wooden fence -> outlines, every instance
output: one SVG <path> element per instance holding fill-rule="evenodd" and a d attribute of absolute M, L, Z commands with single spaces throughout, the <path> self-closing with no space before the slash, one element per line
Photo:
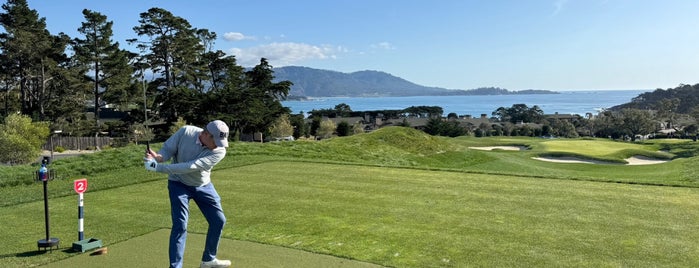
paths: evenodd
<path fill-rule="evenodd" d="M 113 139 L 109 137 L 69 137 L 51 136 L 43 146 L 42 149 L 50 151 L 53 145 L 53 148 L 59 147 L 59 146 L 67 150 L 81 150 L 94 149 L 97 147 L 101 148 L 108 145 L 111 145 Z"/>

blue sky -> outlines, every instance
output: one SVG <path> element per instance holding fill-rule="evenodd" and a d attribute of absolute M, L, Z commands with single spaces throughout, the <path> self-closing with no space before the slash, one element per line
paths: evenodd
<path fill-rule="evenodd" d="M 46 19 L 49 31 L 53 34 L 63 32 L 73 37 L 82 37 L 76 30 L 84 20 L 81 10 L 85 8 L 105 14 L 114 24 L 114 40 L 131 51 L 124 40 L 137 37 L 132 28 L 138 24 L 139 14 L 153 7 L 163 8 L 188 21 L 196 28 L 204 28 L 217 33 L 216 48 L 236 56 L 240 65 L 253 66 L 264 56 L 275 67 L 293 65 L 344 72 L 371 70 L 383 71 L 421 85 L 457 89 L 468 89 L 493 86 L 514 90 L 532 89 L 565 90 L 644 89 L 673 88 L 681 84 L 699 84 L 699 1 L 693 0 L 391 0 L 308 0 L 228 1 L 197 0 L 141 1 L 71 0 L 51 1 L 28 0 L 29 6 Z"/>

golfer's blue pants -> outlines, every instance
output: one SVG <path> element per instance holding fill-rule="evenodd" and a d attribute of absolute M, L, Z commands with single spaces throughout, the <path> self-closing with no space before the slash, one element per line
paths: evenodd
<path fill-rule="evenodd" d="M 217 193 L 212 183 L 207 184 L 199 187 L 188 186 L 179 182 L 168 180 L 168 187 L 171 206 L 172 227 L 169 244 L 169 249 L 170 267 L 181 268 L 183 264 L 183 258 L 187 233 L 187 224 L 189 216 L 189 200 L 193 199 L 206 219 L 209 225 L 203 254 L 202 261 L 212 261 L 216 256 L 219 242 L 226 219 L 221 206 L 220 197 Z"/>

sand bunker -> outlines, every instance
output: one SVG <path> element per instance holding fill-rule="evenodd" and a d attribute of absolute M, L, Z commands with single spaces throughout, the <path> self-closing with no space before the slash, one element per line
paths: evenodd
<path fill-rule="evenodd" d="M 533 157 L 533 159 L 543 161 L 561 163 L 575 163 L 598 164 L 616 164 L 609 162 L 594 160 L 584 159 L 573 157 Z M 624 160 L 627 161 L 627 165 L 643 165 L 658 164 L 668 162 L 668 160 L 664 160 L 656 159 L 640 156 L 634 156 Z"/>
<path fill-rule="evenodd" d="M 609 165 L 620 164 L 611 162 L 596 160 L 586 159 L 574 157 L 532 157 L 532 159 L 549 162 L 562 163 L 574 163 L 597 164 L 605 164 Z M 668 162 L 668 160 L 664 160 L 651 158 L 642 156 L 635 156 L 624 159 L 628 163 L 625 165 L 645 165 L 658 164 Z M 488 150 L 486 151 L 496 150 L 517 151 L 528 150 L 528 147 L 524 146 L 487 146 L 485 147 L 469 147 L 470 149 L 481 150 Z"/>
<path fill-rule="evenodd" d="M 625 159 L 628 163 L 627 165 L 641 165 L 658 164 L 668 162 L 668 160 L 665 160 L 650 158 L 642 156 L 636 156 Z"/>
<path fill-rule="evenodd" d="M 527 150 L 527 147 L 523 146 L 489 146 L 487 147 L 469 147 L 470 149 L 483 150 L 501 150 L 514 151 Z"/>
<path fill-rule="evenodd" d="M 607 162 L 592 160 L 585 159 L 573 157 L 532 157 L 532 159 L 549 162 L 560 163 L 576 163 L 597 164 L 612 164 L 609 162 Z"/>

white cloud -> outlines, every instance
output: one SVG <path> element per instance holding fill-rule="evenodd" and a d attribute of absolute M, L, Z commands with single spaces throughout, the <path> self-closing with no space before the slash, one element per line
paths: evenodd
<path fill-rule="evenodd" d="M 255 38 L 256 37 L 246 36 L 244 34 L 237 32 L 226 32 L 228 33 L 224 33 L 223 38 L 228 41 L 233 41 L 250 40 L 254 40 Z"/>
<path fill-rule="evenodd" d="M 391 43 L 387 42 L 381 42 L 377 44 L 372 44 L 371 46 L 372 48 L 388 50 L 394 50 L 395 48 Z"/>
<path fill-rule="evenodd" d="M 296 65 L 306 60 L 316 60 L 333 59 L 337 58 L 337 53 L 344 53 L 348 50 L 340 46 L 336 47 L 326 45 L 318 46 L 301 43 L 284 42 L 282 43 L 273 43 L 247 48 L 232 48 L 228 50 L 229 54 L 235 55 L 238 63 L 242 66 L 253 66 L 259 64 L 260 58 L 266 58 L 272 66 L 279 67 L 292 65 Z"/>

